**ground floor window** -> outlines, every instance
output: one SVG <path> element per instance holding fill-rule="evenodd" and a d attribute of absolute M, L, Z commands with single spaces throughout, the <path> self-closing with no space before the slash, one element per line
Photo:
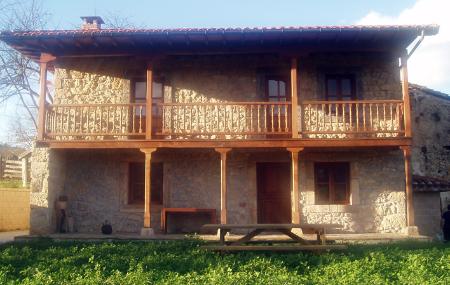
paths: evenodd
<path fill-rule="evenodd" d="M 143 162 L 133 162 L 129 164 L 129 177 L 128 200 L 128 204 L 134 205 L 144 204 L 145 198 L 145 166 Z M 162 204 L 163 198 L 163 163 L 151 163 L 151 202 L 157 204 Z"/>
<path fill-rule="evenodd" d="M 350 166 L 348 162 L 319 162 L 315 164 L 314 170 L 315 176 L 315 200 L 316 204 L 348 204 L 350 195 Z"/>

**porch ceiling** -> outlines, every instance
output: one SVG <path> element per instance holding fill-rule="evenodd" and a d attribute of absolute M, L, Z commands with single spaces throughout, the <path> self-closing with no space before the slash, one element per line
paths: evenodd
<path fill-rule="evenodd" d="M 152 54 L 215 53 L 282 52 L 286 53 L 318 51 L 380 51 L 404 49 L 423 33 L 427 36 L 437 34 L 439 29 L 437 25 L 406 25 L 401 26 L 310 26 L 288 27 L 242 28 L 146 29 L 59 30 L 27 31 L 3 31 L 0 35 L 0 39 L 23 54 L 34 59 L 38 60 L 41 53 L 49 53 L 56 56 L 141 55 L 151 56 Z"/>

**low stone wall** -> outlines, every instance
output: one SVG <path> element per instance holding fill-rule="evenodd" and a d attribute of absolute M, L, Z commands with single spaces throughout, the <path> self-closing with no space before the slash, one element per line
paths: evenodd
<path fill-rule="evenodd" d="M 30 221 L 30 192 L 28 189 L 6 188 L 0 188 L 0 231 L 22 230 L 29 229 Z"/>

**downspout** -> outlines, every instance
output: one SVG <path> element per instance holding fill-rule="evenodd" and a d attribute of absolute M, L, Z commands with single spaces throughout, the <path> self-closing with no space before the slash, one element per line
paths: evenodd
<path fill-rule="evenodd" d="M 425 33 L 423 29 L 421 32 L 421 35 L 419 39 L 408 54 L 407 55 L 407 59 L 411 58 L 410 57 L 415 51 L 419 46 L 424 39 L 425 35 Z"/>

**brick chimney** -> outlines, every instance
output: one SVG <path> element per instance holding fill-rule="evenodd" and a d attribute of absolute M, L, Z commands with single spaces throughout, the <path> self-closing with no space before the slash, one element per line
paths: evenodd
<path fill-rule="evenodd" d="M 97 16 L 83 16 L 80 18 L 84 21 L 83 22 L 81 29 L 84 30 L 99 30 L 101 29 L 101 25 L 105 23 L 104 22 L 101 17 Z"/>

